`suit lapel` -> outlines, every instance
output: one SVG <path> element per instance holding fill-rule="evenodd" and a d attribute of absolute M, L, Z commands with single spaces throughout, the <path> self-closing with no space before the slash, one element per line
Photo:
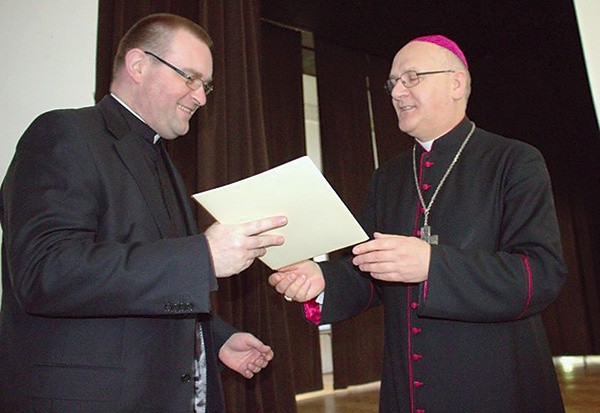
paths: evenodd
<path fill-rule="evenodd" d="M 164 207 L 164 203 L 159 185 L 154 184 L 151 178 L 156 173 L 151 168 L 145 158 L 139 143 L 140 137 L 130 129 L 125 121 L 114 106 L 118 104 L 111 97 L 107 96 L 98 105 L 98 106 L 105 119 L 107 127 L 116 139 L 114 146 L 121 159 L 137 184 L 142 194 L 146 204 L 152 215 L 162 237 L 166 237 L 171 228 L 167 211 Z"/>

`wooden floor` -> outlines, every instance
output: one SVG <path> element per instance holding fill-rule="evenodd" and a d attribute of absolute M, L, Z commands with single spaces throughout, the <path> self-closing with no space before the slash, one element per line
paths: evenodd
<path fill-rule="evenodd" d="M 556 357 L 554 361 L 566 410 L 567 413 L 600 413 L 600 356 L 579 356 L 577 357 Z M 324 390 L 317 392 L 297 395 L 297 413 L 377 413 L 378 409 L 379 383 L 372 383 L 360 386 L 354 386 L 347 389 L 333 391 L 331 375 L 324 375 Z"/>

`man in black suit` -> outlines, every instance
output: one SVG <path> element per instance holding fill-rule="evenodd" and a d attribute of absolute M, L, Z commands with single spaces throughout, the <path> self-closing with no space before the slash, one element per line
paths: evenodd
<path fill-rule="evenodd" d="M 271 348 L 249 333 L 239 333 L 211 313 L 209 295 L 217 286 L 216 278 L 232 276 L 244 270 L 270 246 L 283 244 L 283 237 L 262 233 L 285 225 L 286 217 L 273 217 L 240 225 L 215 224 L 199 235 L 182 180 L 164 149 L 164 141 L 187 133 L 191 116 L 206 103 L 213 71 L 210 38 L 197 24 L 174 15 L 158 14 L 141 19 L 122 39 L 114 63 L 111 93 L 93 108 L 51 111 L 38 117 L 22 136 L 2 186 L 0 203 L 3 232 L 2 257 L 3 296 L 0 324 L 0 412 L 54 411 L 59 412 L 221 412 L 225 410 L 217 360 L 248 378 L 265 367 L 273 355 Z"/>

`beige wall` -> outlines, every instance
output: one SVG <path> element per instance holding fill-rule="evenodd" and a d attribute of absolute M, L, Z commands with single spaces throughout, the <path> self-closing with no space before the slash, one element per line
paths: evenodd
<path fill-rule="evenodd" d="M 3 128 L 0 143 L 0 177 L 3 177 L 14 151 L 16 141 L 35 116 L 49 109 L 93 104 L 93 94 L 95 82 L 96 29 L 97 21 L 97 0 L 0 0 L 0 49 L 2 57 L 0 62 L 0 124 Z"/>
<path fill-rule="evenodd" d="M 600 113 L 600 26 L 598 26 L 598 17 L 600 17 L 600 1 L 596 0 L 574 0 L 574 3 L 579 24 L 580 35 L 585 57 L 590 86 L 596 110 L 597 121 Z"/>

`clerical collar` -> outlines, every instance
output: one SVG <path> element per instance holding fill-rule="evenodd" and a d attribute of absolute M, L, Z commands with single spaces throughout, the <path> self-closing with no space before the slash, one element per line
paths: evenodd
<path fill-rule="evenodd" d="M 120 104 L 132 114 L 142 122 L 149 127 L 142 117 L 139 115 L 134 111 L 123 101 L 113 93 L 111 93 L 111 96 Z M 156 144 L 158 143 L 160 139 L 160 135 L 156 133 L 153 138 L 153 143 Z"/>
<path fill-rule="evenodd" d="M 462 143 L 464 137 L 469 131 L 471 127 L 471 122 L 468 117 L 465 116 L 456 126 L 447 132 L 435 139 L 430 140 L 426 142 L 422 142 L 416 139 L 415 140 L 425 151 L 430 152 L 435 148 L 444 150 L 444 148 L 451 151 L 455 151 L 458 146 Z"/>
<path fill-rule="evenodd" d="M 429 152 L 431 149 L 435 140 L 431 140 L 424 142 L 417 140 L 417 141 L 425 150 L 425 151 Z"/>

